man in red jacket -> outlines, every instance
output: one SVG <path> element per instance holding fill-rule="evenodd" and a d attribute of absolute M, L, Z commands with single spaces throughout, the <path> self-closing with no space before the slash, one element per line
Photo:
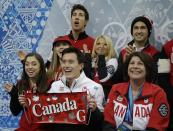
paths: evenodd
<path fill-rule="evenodd" d="M 118 67 L 117 71 L 114 76 L 113 78 L 115 83 L 123 82 L 124 81 L 123 68 L 124 62 L 126 58 L 127 57 L 132 53 L 137 51 L 140 52 L 144 52 L 152 56 L 155 61 L 155 66 L 157 65 L 156 62 L 157 63 L 159 52 L 156 48 L 149 43 L 149 39 L 152 29 L 152 21 L 147 18 L 148 17 L 142 16 L 138 16 L 132 21 L 131 28 L 131 35 L 133 36 L 133 40 L 128 43 L 126 48 L 122 49 L 119 56 L 118 61 Z M 157 70 L 156 72 L 155 70 L 156 74 L 155 76 L 157 76 Z"/>
<path fill-rule="evenodd" d="M 64 36 L 64 39 L 68 39 L 74 47 L 79 49 L 82 50 L 83 50 L 83 45 L 86 45 L 89 50 L 92 51 L 94 40 L 91 36 L 87 35 L 85 31 L 85 27 L 86 27 L 89 20 L 89 14 L 87 10 L 83 5 L 79 4 L 75 4 L 72 8 L 71 13 L 71 25 L 72 29 L 69 34 Z"/>

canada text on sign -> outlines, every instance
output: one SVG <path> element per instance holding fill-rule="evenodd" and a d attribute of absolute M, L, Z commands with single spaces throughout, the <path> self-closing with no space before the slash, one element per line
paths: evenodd
<path fill-rule="evenodd" d="M 26 114 L 28 118 L 28 120 L 33 121 L 37 123 L 60 123 L 79 124 L 86 124 L 87 118 L 87 93 L 85 92 L 78 92 L 74 93 L 54 93 L 36 94 L 29 93 L 25 94 L 27 98 L 28 102 L 28 108 L 26 112 Z"/>

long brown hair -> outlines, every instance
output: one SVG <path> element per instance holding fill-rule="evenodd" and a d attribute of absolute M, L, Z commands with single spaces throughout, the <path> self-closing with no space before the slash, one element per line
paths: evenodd
<path fill-rule="evenodd" d="M 21 79 L 17 86 L 18 86 L 19 93 L 23 93 L 23 91 L 27 91 L 25 90 L 29 89 L 29 77 L 26 72 L 25 69 L 25 63 L 28 57 L 32 57 L 32 56 L 36 58 L 38 61 L 40 65 L 40 73 L 39 71 L 37 82 L 36 80 L 37 90 L 35 90 L 39 93 L 46 92 L 48 88 L 47 85 L 48 79 L 46 73 L 44 62 L 43 58 L 37 53 L 30 53 L 25 57 L 24 62 L 23 71 Z"/>

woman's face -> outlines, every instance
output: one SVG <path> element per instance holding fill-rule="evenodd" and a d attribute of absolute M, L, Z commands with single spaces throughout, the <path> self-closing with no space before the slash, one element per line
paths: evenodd
<path fill-rule="evenodd" d="M 99 38 L 96 43 L 95 48 L 95 50 L 96 54 L 100 55 L 104 55 L 107 56 L 108 54 L 108 46 L 104 38 Z"/>
<path fill-rule="evenodd" d="M 25 64 L 25 71 L 29 78 L 36 78 L 38 75 L 40 71 L 40 65 L 39 61 L 34 57 L 36 56 L 31 56 L 27 57 Z"/>
<path fill-rule="evenodd" d="M 70 47 L 69 45 L 60 44 L 59 46 L 55 46 L 54 49 L 60 59 L 62 56 L 62 54 L 63 50 Z"/>
<path fill-rule="evenodd" d="M 131 80 L 145 80 L 146 74 L 146 70 L 144 64 L 138 56 L 133 56 L 130 61 L 128 67 L 128 75 Z"/>

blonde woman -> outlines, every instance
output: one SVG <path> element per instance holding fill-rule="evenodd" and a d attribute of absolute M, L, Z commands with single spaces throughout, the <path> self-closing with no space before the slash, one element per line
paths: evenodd
<path fill-rule="evenodd" d="M 96 82 L 102 84 L 104 91 L 106 99 L 107 97 L 112 85 L 111 78 L 113 76 L 117 69 L 118 64 L 117 63 L 116 53 L 114 48 L 113 47 L 112 41 L 110 37 L 103 35 L 97 37 L 94 43 L 93 49 L 91 55 L 88 53 L 90 53 L 84 46 L 85 55 L 86 59 L 84 71 L 85 71 L 87 76 L 92 79 Z"/>

